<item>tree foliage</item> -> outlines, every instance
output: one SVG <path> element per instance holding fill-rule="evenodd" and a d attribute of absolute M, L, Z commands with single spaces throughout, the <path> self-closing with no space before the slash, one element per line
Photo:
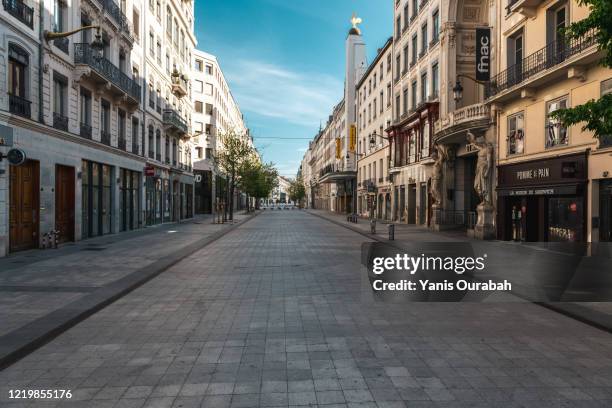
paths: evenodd
<path fill-rule="evenodd" d="M 268 197 L 272 191 L 278 184 L 278 173 L 273 164 L 274 163 L 262 163 L 258 160 L 252 160 L 244 164 L 240 171 L 240 186 L 242 190 L 250 196 L 256 198 L 257 202 L 262 198 Z"/>
<path fill-rule="evenodd" d="M 289 199 L 294 202 L 299 203 L 303 200 L 306 194 L 306 190 L 302 176 L 298 174 L 298 177 L 294 180 L 291 183 L 288 190 Z"/>
<path fill-rule="evenodd" d="M 256 158 L 256 153 L 252 145 L 249 141 L 246 135 L 239 134 L 232 130 L 224 133 L 219 133 L 217 137 L 219 138 L 222 147 L 217 151 L 214 159 L 216 164 L 221 171 L 228 178 L 229 194 L 227 205 L 229 211 L 229 218 L 233 220 L 233 199 L 236 186 L 240 184 L 243 168 Z"/>
<path fill-rule="evenodd" d="M 612 68 L 612 0 L 577 0 L 580 5 L 588 7 L 590 12 L 588 17 L 569 25 L 563 32 L 568 40 L 582 38 L 590 33 L 594 33 L 598 48 L 603 54 L 600 63 L 603 67 Z M 608 94 L 601 97 L 597 100 L 593 99 L 582 105 L 553 112 L 551 116 L 557 118 L 566 126 L 584 123 L 582 131 L 593 131 L 595 138 L 601 138 L 612 134 L 612 95 Z"/>

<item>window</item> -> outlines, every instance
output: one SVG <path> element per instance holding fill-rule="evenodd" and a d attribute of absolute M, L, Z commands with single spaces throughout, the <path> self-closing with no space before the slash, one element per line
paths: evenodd
<path fill-rule="evenodd" d="M 63 130 L 67 130 L 68 126 L 67 110 L 68 84 L 68 79 L 62 75 L 54 71 L 53 78 L 53 117 L 54 127 Z"/>
<path fill-rule="evenodd" d="M 167 7 L 166 24 L 166 33 L 169 38 L 172 38 L 173 20 L 173 16 L 170 7 Z"/>
<path fill-rule="evenodd" d="M 211 75 L 213 75 L 213 69 L 212 65 L 208 64 L 206 66 L 206 74 Z"/>
<path fill-rule="evenodd" d="M 568 144 L 568 135 L 567 128 L 563 126 L 559 120 L 554 118 L 550 117 L 551 113 L 559 109 L 563 109 L 567 108 L 567 97 L 563 97 L 552 101 L 548 102 L 546 112 L 547 112 L 546 125 L 546 148 L 550 148 Z"/>
<path fill-rule="evenodd" d="M 387 72 L 391 71 L 392 67 L 392 56 L 390 53 L 387 57 Z"/>
<path fill-rule="evenodd" d="M 149 126 L 148 129 L 148 148 L 149 150 L 148 157 L 153 159 L 154 157 L 154 131 L 153 126 Z"/>
<path fill-rule="evenodd" d="M 607 80 L 601 82 L 601 96 L 612 94 L 612 78 Z M 608 147 L 612 147 L 612 135 L 601 135 L 599 139 L 599 147 L 601 148 Z"/>
<path fill-rule="evenodd" d="M 433 98 L 437 98 L 439 94 L 439 67 L 437 62 L 432 65 L 432 94 Z"/>
<path fill-rule="evenodd" d="M 206 148 L 205 151 L 205 158 L 208 159 L 212 159 L 213 157 L 213 149 L 211 148 Z"/>
<path fill-rule="evenodd" d="M 387 86 L 387 106 L 390 106 L 392 101 L 391 85 L 390 82 Z"/>
<path fill-rule="evenodd" d="M 199 101 L 195 101 L 194 108 L 196 113 L 203 113 L 203 102 Z"/>
<path fill-rule="evenodd" d="M 416 17 L 417 13 L 418 13 L 418 0 L 412 0 L 412 18 Z"/>
<path fill-rule="evenodd" d="M 203 93 L 203 82 L 198 80 L 195 80 L 195 87 L 194 91 L 197 93 Z"/>
<path fill-rule="evenodd" d="M 384 98 L 384 92 L 382 89 L 380 92 L 380 113 L 383 113 L 383 109 L 384 103 L 383 104 Z"/>
<path fill-rule="evenodd" d="M 161 2 L 158 0 L 156 2 L 156 16 L 159 22 L 160 20 L 161 22 Z"/>
<path fill-rule="evenodd" d="M 396 19 L 396 37 L 397 39 L 400 38 L 401 34 L 401 16 L 398 16 Z"/>
<path fill-rule="evenodd" d="M 206 83 L 206 95 L 212 96 L 213 94 L 213 85 L 210 83 Z"/>
<path fill-rule="evenodd" d="M 206 135 L 211 135 L 212 133 L 212 125 L 210 124 L 206 124 L 205 127 L 205 131 Z"/>
<path fill-rule="evenodd" d="M 403 90 L 403 112 L 404 114 L 407 113 L 408 109 L 408 90 L 407 88 Z"/>
<path fill-rule="evenodd" d="M 508 38 L 508 54 L 507 58 L 508 76 L 508 81 L 509 85 L 513 85 L 522 81 L 522 67 L 524 39 L 522 30 L 521 30 Z"/>
<path fill-rule="evenodd" d="M 152 31 L 149 34 L 149 51 L 151 56 L 154 57 L 155 55 L 155 48 L 154 50 L 155 44 L 155 37 Z"/>
<path fill-rule="evenodd" d="M 414 109 L 416 108 L 417 102 L 417 81 L 413 81 L 411 84 L 411 108 Z"/>
<path fill-rule="evenodd" d="M 203 132 L 203 123 L 201 122 L 195 122 L 194 127 L 195 127 L 195 131 L 201 133 Z"/>
<path fill-rule="evenodd" d="M 400 96 L 398 95 L 396 95 L 396 106 L 395 104 L 396 110 L 396 118 L 398 118 L 399 120 L 401 107 L 400 102 Z"/>
<path fill-rule="evenodd" d="M 428 90 L 428 81 L 427 72 L 423 72 L 421 75 L 421 102 L 423 102 L 427 101 L 429 95 Z"/>
<path fill-rule="evenodd" d="M 195 62 L 195 67 L 196 71 L 201 72 L 203 71 L 203 61 L 201 60 L 196 59 Z"/>
<path fill-rule="evenodd" d="M 162 58 L 162 49 L 160 40 L 158 39 L 156 47 L 157 51 L 157 61 L 160 66 L 161 66 Z"/>
<path fill-rule="evenodd" d="M 207 115 L 213 115 L 213 105 L 208 103 L 205 106 L 205 111 Z"/>
<path fill-rule="evenodd" d="M 440 30 L 440 25 L 439 10 L 435 10 L 432 16 L 432 42 L 436 44 L 439 40 Z"/>
<path fill-rule="evenodd" d="M 405 30 L 408 28 L 409 22 L 409 8 L 408 3 L 406 3 L 403 10 L 403 19 L 404 25 L 403 30 Z"/>
<path fill-rule="evenodd" d="M 396 57 L 396 79 L 397 81 L 400 77 L 401 67 L 401 58 L 399 54 Z"/>
<path fill-rule="evenodd" d="M 118 147 L 123 150 L 127 149 L 125 145 L 126 141 L 126 115 L 125 111 L 124 111 L 120 109 L 117 110 L 118 114 Z"/>
<path fill-rule="evenodd" d="M 196 158 L 201 159 L 203 158 L 203 148 L 201 147 L 196 147 Z"/>
<path fill-rule="evenodd" d="M 81 126 L 85 125 L 90 127 L 91 125 L 91 92 L 85 88 L 81 87 L 80 92 L 80 120 Z"/>
<path fill-rule="evenodd" d="M 406 45 L 403 50 L 403 62 L 404 68 L 402 74 L 406 73 L 408 70 L 408 56 L 409 54 L 408 45 Z"/>
<path fill-rule="evenodd" d="M 508 155 L 521 154 L 524 152 L 524 116 L 523 112 L 516 114 L 508 117 L 508 134 L 507 139 L 508 151 Z"/>
<path fill-rule="evenodd" d="M 101 131 L 110 134 L 110 103 L 102 98 L 101 103 L 101 118 L 100 123 Z"/>
<path fill-rule="evenodd" d="M 9 45 L 9 52 L 8 87 L 10 112 L 25 117 L 30 117 L 31 113 L 31 103 L 27 99 L 27 92 L 29 88 L 27 85 L 27 77 L 29 62 L 29 55 L 20 47 L 11 43 Z"/>
<path fill-rule="evenodd" d="M 425 54 L 428 48 L 428 26 L 426 22 L 421 28 L 421 55 Z"/>
<path fill-rule="evenodd" d="M 418 45 L 417 40 L 417 36 L 416 34 L 412 37 L 411 41 L 412 51 L 412 56 L 411 61 L 413 64 L 416 63 L 417 57 L 417 49 Z"/>

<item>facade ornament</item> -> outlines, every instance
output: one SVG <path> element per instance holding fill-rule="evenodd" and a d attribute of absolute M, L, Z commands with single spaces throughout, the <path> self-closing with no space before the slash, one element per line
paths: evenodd
<path fill-rule="evenodd" d="M 350 21 L 352 25 L 352 28 L 358 32 L 360 35 L 361 33 L 361 32 L 358 26 L 360 24 L 362 24 L 363 20 L 354 13 L 353 13 L 352 17 Z"/>
<path fill-rule="evenodd" d="M 479 141 L 474 134 L 468 131 L 467 136 L 468 142 L 478 150 L 476 170 L 474 185 L 474 189 L 478 195 L 481 201 L 480 205 L 491 205 L 491 177 L 493 161 L 493 145 L 485 140 Z"/>
<path fill-rule="evenodd" d="M 432 171 L 431 184 L 431 192 L 434 204 L 434 205 L 439 206 L 442 204 L 442 192 L 443 176 L 444 166 L 448 158 L 447 148 L 443 145 L 436 143 L 434 146 L 433 157 L 434 155 L 434 163 Z"/>

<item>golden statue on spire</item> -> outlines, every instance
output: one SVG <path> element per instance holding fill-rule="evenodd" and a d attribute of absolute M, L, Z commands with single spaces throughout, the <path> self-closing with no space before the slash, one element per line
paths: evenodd
<path fill-rule="evenodd" d="M 352 25 L 352 28 L 358 32 L 360 35 L 361 33 L 361 32 L 358 26 L 358 24 L 362 24 L 363 21 L 362 18 L 358 17 L 357 16 L 355 12 L 354 11 L 352 17 L 350 21 Z"/>

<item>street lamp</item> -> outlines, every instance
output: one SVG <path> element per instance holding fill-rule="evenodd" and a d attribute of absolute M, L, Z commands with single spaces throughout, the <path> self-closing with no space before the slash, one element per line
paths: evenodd
<path fill-rule="evenodd" d="M 389 140 L 389 138 L 381 134 L 382 135 L 378 135 L 375 130 L 371 135 L 370 133 L 369 145 L 370 149 L 371 149 L 375 148 L 376 144 L 376 140 L 379 136 L 380 137 L 386 140 Z"/>
<path fill-rule="evenodd" d="M 478 80 L 468 75 L 462 74 L 458 74 L 456 78 L 456 83 L 454 87 L 452 89 L 453 93 L 453 97 L 456 103 L 460 102 L 462 100 L 463 96 L 463 87 L 459 79 L 460 78 L 466 78 L 480 85 L 485 85 L 485 82 L 481 81 Z"/>
<path fill-rule="evenodd" d="M 99 35 L 100 27 L 99 25 L 91 25 L 87 26 L 83 26 L 71 31 L 65 32 L 54 32 L 45 30 L 43 34 L 46 41 L 48 42 L 55 39 L 68 37 L 76 33 L 87 30 L 92 29 L 96 29 L 97 31 L 96 37 L 100 36 Z M 93 41 L 92 44 L 93 46 Z"/>

